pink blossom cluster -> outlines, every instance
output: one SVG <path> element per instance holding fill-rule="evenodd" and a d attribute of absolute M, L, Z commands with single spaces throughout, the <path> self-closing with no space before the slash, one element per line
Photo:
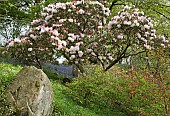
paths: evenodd
<path fill-rule="evenodd" d="M 138 8 L 134 8 L 127 6 L 125 6 L 123 10 L 119 12 L 117 16 L 114 16 L 108 24 L 108 29 L 112 31 L 114 31 L 114 35 L 113 40 L 116 42 L 121 41 L 133 41 L 134 44 L 138 44 L 143 46 L 145 49 L 149 50 L 154 49 L 156 42 L 162 38 L 162 44 L 166 46 L 168 42 L 168 40 L 164 39 L 166 38 L 162 36 L 160 39 L 160 37 L 156 35 L 156 30 L 153 29 L 153 24 L 151 18 L 145 16 L 144 13 L 145 12 L 140 12 Z"/>

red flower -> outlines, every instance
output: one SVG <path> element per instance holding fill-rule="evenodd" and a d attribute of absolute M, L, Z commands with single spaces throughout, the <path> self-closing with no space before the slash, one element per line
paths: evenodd
<path fill-rule="evenodd" d="M 170 85 L 168 85 L 168 89 L 170 89 Z"/>

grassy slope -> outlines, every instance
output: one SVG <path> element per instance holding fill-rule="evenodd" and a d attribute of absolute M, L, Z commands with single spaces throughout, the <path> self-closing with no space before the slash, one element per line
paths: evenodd
<path fill-rule="evenodd" d="M 97 109 L 93 109 L 85 108 L 79 105 L 71 99 L 64 95 L 62 91 L 64 91 L 69 88 L 66 87 L 60 83 L 51 79 L 51 82 L 53 86 L 54 94 L 54 107 L 53 116 L 124 116 L 119 112 L 113 112 L 108 114 L 107 112 L 103 112 L 98 109 L 98 112 Z M 4 87 L 9 84 L 9 82 L 13 79 L 14 75 L 22 69 L 22 67 L 18 66 L 14 66 L 10 64 L 2 63 L 0 63 L 0 86 L 2 90 L 0 91 L 0 95 L 2 95 L 4 91 L 5 88 Z"/>

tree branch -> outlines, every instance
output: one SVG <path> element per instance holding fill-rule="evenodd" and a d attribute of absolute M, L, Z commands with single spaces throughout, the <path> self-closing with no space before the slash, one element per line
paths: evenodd
<path fill-rule="evenodd" d="M 115 3 L 119 1 L 120 0 L 114 0 L 111 5 L 109 9 L 110 10 L 112 10 L 112 8 L 115 4 Z"/>
<path fill-rule="evenodd" d="M 157 11 L 154 9 L 152 10 L 159 14 L 168 19 L 169 21 L 170 19 L 170 17 L 168 17 L 162 13 L 158 11 Z"/>
<path fill-rule="evenodd" d="M 123 57 L 126 58 L 130 56 L 134 56 L 145 52 L 147 51 L 142 51 L 134 54 L 130 54 L 126 56 Z"/>
<path fill-rule="evenodd" d="M 123 58 L 125 57 L 125 54 L 127 50 L 130 45 L 130 43 L 128 43 L 126 47 L 120 55 L 112 62 L 111 63 L 104 71 L 107 71 L 109 69 Z"/>

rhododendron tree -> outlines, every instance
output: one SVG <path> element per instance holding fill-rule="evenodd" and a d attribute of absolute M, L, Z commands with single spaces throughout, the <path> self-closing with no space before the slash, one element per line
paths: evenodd
<path fill-rule="evenodd" d="M 104 24 L 104 17 L 108 16 L 110 12 L 108 8 L 96 1 L 87 1 L 81 0 L 83 1 L 77 1 L 62 3 L 58 3 L 46 6 L 42 14 L 42 18 L 36 19 L 31 22 L 32 28 L 28 31 L 20 38 L 15 39 L 7 45 L 15 49 L 8 49 L 13 51 L 11 52 L 15 53 L 15 57 L 23 61 L 36 62 L 41 68 L 41 61 L 53 61 L 57 57 L 62 55 L 67 59 L 68 63 L 75 64 L 82 64 L 86 59 L 87 55 L 86 50 L 89 51 L 92 49 L 85 49 L 88 44 L 88 40 L 94 33 L 98 34 L 100 29 Z"/>
<path fill-rule="evenodd" d="M 145 16 L 144 12 L 140 12 L 138 8 L 133 8 L 129 6 L 125 6 L 124 9 L 119 12 L 118 11 L 118 15 L 113 17 L 109 22 L 106 30 L 102 30 L 104 31 L 97 37 L 95 42 L 91 43 L 90 47 L 91 47 L 93 51 L 91 54 L 92 55 L 102 64 L 106 71 L 107 70 L 111 68 L 111 67 L 120 61 L 124 58 L 128 58 L 130 56 L 137 55 L 141 53 L 145 52 L 149 50 L 154 50 L 169 47 L 169 41 L 163 36 L 157 35 L 155 29 L 153 29 L 153 25 L 154 25 L 151 19 L 151 18 Z"/>
<path fill-rule="evenodd" d="M 22 60 L 32 62 L 37 62 L 41 66 L 41 61 L 53 61 L 57 57 L 62 55 L 66 58 L 68 63 L 72 64 L 76 64 L 81 71 L 83 71 L 82 64 L 87 61 L 94 59 L 100 63 L 106 71 L 118 62 L 125 58 L 145 52 L 149 50 L 153 50 L 161 47 L 164 48 L 168 47 L 169 41 L 163 36 L 156 35 L 156 30 L 152 28 L 154 24 L 150 18 L 145 16 L 144 12 L 140 12 L 138 8 L 132 8 L 126 5 L 123 10 L 119 12 L 117 16 L 113 16 L 107 25 L 105 17 L 110 15 L 110 10 L 100 3 L 95 1 L 81 1 L 77 1 L 64 3 L 57 3 L 44 8 L 44 12 L 42 12 L 42 18 L 33 20 L 31 24 L 32 24 L 32 28 L 28 31 L 19 39 L 15 39 L 8 44 L 9 48 L 14 48 L 12 52 L 15 53 L 15 57 Z"/>

